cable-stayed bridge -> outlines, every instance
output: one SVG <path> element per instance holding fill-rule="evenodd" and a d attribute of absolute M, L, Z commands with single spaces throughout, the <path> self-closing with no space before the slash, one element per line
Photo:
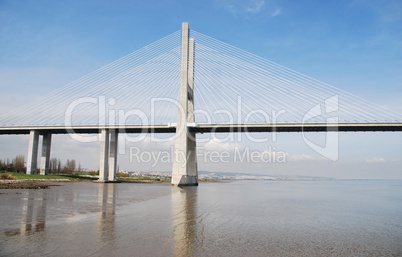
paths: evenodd
<path fill-rule="evenodd" d="M 100 134 L 101 148 L 99 181 L 114 181 L 116 173 L 118 135 L 124 133 L 176 133 L 175 150 L 176 155 L 173 159 L 172 183 L 176 185 L 197 185 L 198 181 L 195 138 L 197 133 L 260 132 L 273 132 L 402 131 L 402 115 L 329 85 L 190 29 L 187 23 L 183 23 L 182 29 L 171 34 L 93 72 L 10 113 L 0 116 L 0 134 L 30 134 L 27 164 L 27 174 L 36 173 L 39 138 L 42 134 L 41 174 L 46 174 L 49 166 L 51 139 L 52 134 Z"/>

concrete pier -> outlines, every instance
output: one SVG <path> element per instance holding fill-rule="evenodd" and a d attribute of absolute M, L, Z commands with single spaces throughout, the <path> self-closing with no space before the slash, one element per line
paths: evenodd
<path fill-rule="evenodd" d="M 37 171 L 37 159 L 38 151 L 39 135 L 39 131 L 37 130 L 31 130 L 30 133 L 29 144 L 28 148 L 27 163 L 27 167 L 26 174 L 30 174 L 28 175 L 35 174 Z"/>
<path fill-rule="evenodd" d="M 109 181 L 116 181 L 117 165 L 117 160 L 118 140 L 118 131 L 116 130 L 111 130 L 110 133 L 110 147 L 109 164 L 109 168 L 108 173 L 109 171 L 108 180 Z"/>
<path fill-rule="evenodd" d="M 99 178 L 97 182 L 116 182 L 117 165 L 118 145 L 118 129 L 102 129 L 100 136 L 100 161 Z"/>
<path fill-rule="evenodd" d="M 99 177 L 98 181 L 100 182 L 104 182 L 108 181 L 109 157 L 109 129 L 103 129 L 101 130 L 100 139 L 100 164 Z"/>
<path fill-rule="evenodd" d="M 181 63 L 181 82 L 178 118 L 176 130 L 176 135 L 175 150 L 173 158 L 172 178 L 171 185 L 184 186 L 198 186 L 198 173 L 196 157 L 196 142 L 195 133 L 190 132 L 187 126 L 188 123 L 194 123 L 194 59 L 194 39 L 189 39 L 189 30 L 188 23 L 182 23 L 182 40 Z"/>
<path fill-rule="evenodd" d="M 43 135 L 42 148 L 41 163 L 40 170 L 40 174 L 43 175 L 47 175 L 49 172 L 50 156 L 51 146 L 51 142 L 52 134 L 50 133 L 48 133 Z"/>

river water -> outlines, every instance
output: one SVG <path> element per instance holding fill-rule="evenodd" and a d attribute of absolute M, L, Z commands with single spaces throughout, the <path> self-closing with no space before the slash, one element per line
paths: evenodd
<path fill-rule="evenodd" d="M 363 180 L 355 181 L 340 180 L 336 181 L 242 181 L 226 183 L 201 183 L 199 187 L 179 188 L 164 184 L 105 184 L 81 182 L 68 183 L 42 190 L 0 190 L 0 256 L 402 256 L 402 181 L 373 181 Z"/>

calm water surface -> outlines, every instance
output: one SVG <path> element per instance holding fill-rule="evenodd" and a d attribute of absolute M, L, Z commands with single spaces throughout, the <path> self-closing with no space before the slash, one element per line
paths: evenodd
<path fill-rule="evenodd" d="M 256 182 L 246 181 L 226 183 L 202 183 L 198 188 L 192 187 L 182 189 L 165 184 L 123 184 L 69 183 L 43 190 L 0 190 L 0 256 L 402 256 L 402 181 L 266 181 Z"/>

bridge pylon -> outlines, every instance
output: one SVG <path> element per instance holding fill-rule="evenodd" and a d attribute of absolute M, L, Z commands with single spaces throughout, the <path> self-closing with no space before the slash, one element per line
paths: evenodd
<path fill-rule="evenodd" d="M 195 123 L 194 108 L 194 39 L 189 37 L 189 27 L 187 22 L 182 22 L 182 38 L 181 61 L 181 77 L 178 118 L 176 129 L 176 137 L 174 154 L 173 159 L 172 178 L 171 185 L 184 186 L 198 186 L 198 173 L 196 147 L 196 135 L 194 132 L 190 132 L 188 125 Z"/>
<path fill-rule="evenodd" d="M 105 129 L 107 128 L 101 130 L 100 139 L 100 161 L 99 178 L 96 182 L 115 182 L 116 180 L 117 167 L 118 133 L 117 129 Z"/>

